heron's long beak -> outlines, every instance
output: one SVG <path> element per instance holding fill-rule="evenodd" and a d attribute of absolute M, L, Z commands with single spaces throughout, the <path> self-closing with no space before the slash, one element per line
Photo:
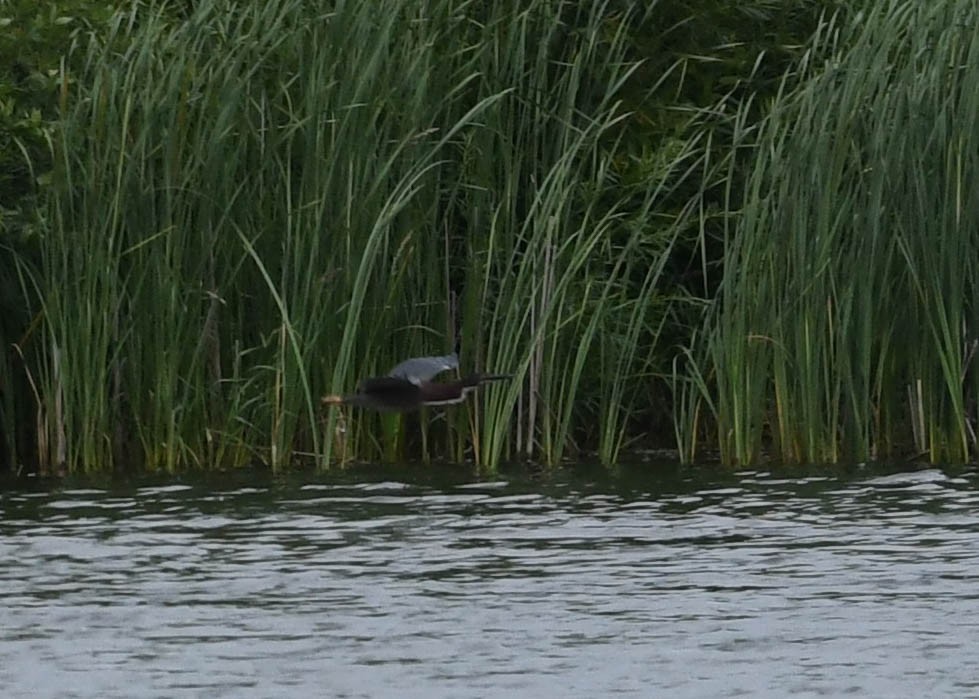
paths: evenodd
<path fill-rule="evenodd" d="M 325 405 L 339 405 L 344 403 L 343 397 L 339 395 L 326 395 L 321 398 L 321 403 Z"/>

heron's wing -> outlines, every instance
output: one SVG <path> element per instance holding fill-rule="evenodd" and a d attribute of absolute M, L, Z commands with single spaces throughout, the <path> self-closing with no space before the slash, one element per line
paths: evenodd
<path fill-rule="evenodd" d="M 459 367 L 459 359 L 456 353 L 435 357 L 422 357 L 409 359 L 397 365 L 389 372 L 387 376 L 406 380 L 416 384 L 430 380 L 444 371 Z"/>

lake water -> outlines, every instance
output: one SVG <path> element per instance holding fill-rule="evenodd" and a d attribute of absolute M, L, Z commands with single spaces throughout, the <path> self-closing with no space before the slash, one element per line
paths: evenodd
<path fill-rule="evenodd" d="M 646 465 L 613 472 L 577 467 L 545 476 L 508 472 L 484 482 L 457 468 L 355 469 L 333 477 L 298 473 L 282 478 L 263 473 L 217 474 L 194 480 L 96 485 L 75 482 L 7 484 L 0 496 L 0 690 L 4 697 L 588 697 L 965 697 L 979 694 L 979 476 L 974 468 L 906 470 L 847 469 L 725 473 Z"/>

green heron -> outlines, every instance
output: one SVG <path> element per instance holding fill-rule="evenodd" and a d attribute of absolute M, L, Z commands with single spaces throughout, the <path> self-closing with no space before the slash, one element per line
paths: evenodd
<path fill-rule="evenodd" d="M 416 410 L 424 406 L 450 405 L 463 402 L 469 394 L 483 383 L 510 379 L 512 375 L 475 373 L 452 381 L 434 383 L 433 378 L 445 371 L 459 368 L 459 361 L 457 351 L 444 356 L 411 358 L 397 365 L 386 376 L 363 379 L 355 394 L 341 396 L 331 395 L 323 397 L 322 402 L 327 405 L 344 404 L 386 412 L 406 412 Z"/>

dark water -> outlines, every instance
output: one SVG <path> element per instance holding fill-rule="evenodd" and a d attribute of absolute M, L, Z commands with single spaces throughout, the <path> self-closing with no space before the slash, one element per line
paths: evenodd
<path fill-rule="evenodd" d="M 646 466 L 613 473 L 578 469 L 541 479 L 509 473 L 492 482 L 473 482 L 458 471 L 348 472 L 340 480 L 308 475 L 277 479 L 261 474 L 211 476 L 206 481 L 100 487 L 19 485 L 0 494 L 0 689 L 4 697 L 589 697 L 979 696 L 979 474 L 973 469 L 699 474 Z"/>

